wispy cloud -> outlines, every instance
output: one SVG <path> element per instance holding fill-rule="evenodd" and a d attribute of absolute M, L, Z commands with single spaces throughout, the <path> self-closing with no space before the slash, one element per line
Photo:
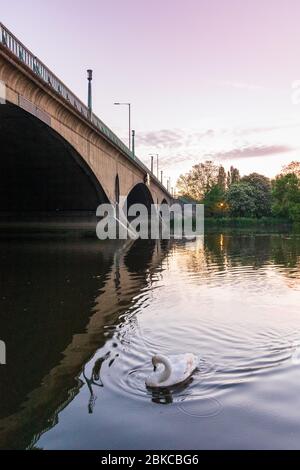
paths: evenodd
<path fill-rule="evenodd" d="M 246 127 L 236 128 L 232 130 L 233 133 L 238 136 L 245 136 L 258 134 L 267 133 L 275 131 L 286 130 L 295 128 L 299 128 L 299 122 L 293 122 L 293 123 L 264 126 L 250 127 L 252 126 Z"/>
<path fill-rule="evenodd" d="M 292 123 L 290 124 L 270 125 L 268 126 L 220 128 L 216 129 L 210 128 L 198 129 L 163 129 L 156 131 L 142 132 L 137 134 L 136 141 L 138 145 L 160 150 L 163 149 L 175 149 L 181 147 L 188 147 L 200 145 L 204 142 L 213 141 L 225 136 L 234 139 L 235 137 L 254 136 L 260 134 L 266 134 L 272 132 L 295 127 L 299 127 L 299 123 Z"/>
<path fill-rule="evenodd" d="M 206 129 L 193 131 L 189 130 L 179 129 L 162 129 L 162 130 L 139 133 L 137 136 L 137 144 L 159 149 L 164 148 L 178 148 L 179 146 L 190 145 L 194 145 L 202 139 L 215 136 L 215 131 L 212 129 Z"/>
<path fill-rule="evenodd" d="M 200 153 L 196 154 L 190 151 L 181 152 L 173 156 L 167 156 L 163 158 L 163 163 L 166 168 L 184 163 L 191 162 L 191 164 L 195 164 L 205 160 L 212 160 L 218 162 L 250 158 L 267 157 L 274 155 L 287 153 L 295 150 L 291 147 L 282 145 L 254 146 L 242 147 L 237 147 L 227 151 L 213 151 L 205 153 Z"/>
<path fill-rule="evenodd" d="M 252 158 L 263 157 L 286 153 L 295 149 L 286 145 L 261 145 L 257 146 L 253 145 L 255 146 L 251 146 L 240 148 L 235 148 L 229 151 L 219 152 L 211 152 L 204 155 L 205 158 L 210 158 L 216 160 L 233 160 L 245 158 Z"/>
<path fill-rule="evenodd" d="M 262 122 L 256 126 L 252 124 L 241 126 L 236 125 L 226 126 L 209 124 L 205 127 L 197 129 L 165 129 L 137 134 L 137 145 L 142 147 L 145 158 L 145 163 L 149 165 L 149 158 L 145 155 L 155 151 L 160 154 L 160 164 L 167 174 L 171 174 L 175 179 L 179 174 L 187 171 L 194 165 L 202 161 L 209 160 L 221 163 L 226 167 L 230 165 L 230 161 L 236 161 L 235 165 L 243 171 L 247 171 L 254 166 L 263 173 L 268 173 L 266 169 L 270 168 L 274 174 L 287 159 L 289 154 L 298 149 L 300 143 L 298 135 L 299 122 L 280 122 L 268 123 Z M 251 164 L 249 160 L 257 158 L 255 163 Z"/>

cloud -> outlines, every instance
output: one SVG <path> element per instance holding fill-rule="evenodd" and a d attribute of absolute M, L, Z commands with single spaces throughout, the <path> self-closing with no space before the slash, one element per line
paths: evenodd
<path fill-rule="evenodd" d="M 235 128 L 233 131 L 234 134 L 238 136 L 247 136 L 253 134 L 267 133 L 270 132 L 286 129 L 299 128 L 299 123 L 297 122 L 298 123 L 293 123 L 277 125 L 267 126 L 253 127 Z"/>
<path fill-rule="evenodd" d="M 209 160 L 226 163 L 231 161 L 261 158 L 261 159 L 278 156 L 276 163 L 282 158 L 286 158 L 287 154 L 295 150 L 295 146 L 290 144 L 290 141 L 296 143 L 286 133 L 286 129 L 296 127 L 298 123 L 273 123 L 255 126 L 211 127 L 202 128 L 164 129 L 156 131 L 137 133 L 137 145 L 143 147 L 143 153 L 148 155 L 152 152 L 159 153 L 160 157 L 161 167 L 168 172 L 175 173 L 177 168 L 180 173 L 186 171 L 190 167 L 202 161 Z M 149 157 L 144 157 L 145 163 L 149 164 Z M 285 139 L 288 139 L 288 144 L 285 144 Z M 282 138 L 281 143 L 277 141 Z"/>
<path fill-rule="evenodd" d="M 162 129 L 162 130 L 146 132 L 139 133 L 137 136 L 137 141 L 139 145 L 143 145 L 148 147 L 160 149 L 163 148 L 176 148 L 180 147 L 184 145 L 189 145 L 194 144 L 198 142 L 202 139 L 208 137 L 212 137 L 215 135 L 215 131 L 211 129 L 208 129 L 196 131 L 189 131 L 182 129 Z"/>
<path fill-rule="evenodd" d="M 295 150 L 291 147 L 283 145 L 251 145 L 253 146 L 241 147 L 236 147 L 229 151 L 213 151 L 204 153 L 186 150 L 186 152 L 182 151 L 172 156 L 166 156 L 162 159 L 164 167 L 167 168 L 173 167 L 181 164 L 190 162 L 191 166 L 205 160 L 213 160 L 218 162 L 250 158 L 266 157 L 274 155 L 281 154 Z"/>
<path fill-rule="evenodd" d="M 220 128 L 216 129 L 209 128 L 199 129 L 162 129 L 157 131 L 141 132 L 136 135 L 136 144 L 150 148 L 149 151 L 168 149 L 190 148 L 194 146 L 196 147 L 202 144 L 204 140 L 206 141 L 217 140 L 221 137 L 225 136 L 228 138 L 241 137 L 272 132 L 299 126 L 299 123 L 291 123 L 293 124 L 272 125 L 268 126 Z"/>
<path fill-rule="evenodd" d="M 290 152 L 294 148 L 284 145 L 262 145 L 258 146 L 254 145 L 255 146 L 251 146 L 240 148 L 236 148 L 229 151 L 219 152 L 214 152 L 208 153 L 203 156 L 206 158 L 211 158 L 215 160 L 232 160 L 246 158 L 253 158 L 269 156 L 279 154 Z"/>

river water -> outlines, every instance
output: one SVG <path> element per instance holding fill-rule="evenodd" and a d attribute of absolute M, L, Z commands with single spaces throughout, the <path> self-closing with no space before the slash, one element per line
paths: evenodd
<path fill-rule="evenodd" d="M 227 233 L 207 233 L 203 241 L 115 243 L 81 239 L 19 239 L 0 242 L 1 276 L 0 304 L 1 308 L 0 339 L 6 342 L 8 364 L 0 367 L 0 448 L 90 449 L 267 449 L 300 448 L 300 236 L 283 233 Z M 144 379 L 152 370 L 151 357 L 154 353 L 174 354 L 192 352 L 199 357 L 199 367 L 190 381 L 182 387 L 156 393 L 145 390 Z"/>

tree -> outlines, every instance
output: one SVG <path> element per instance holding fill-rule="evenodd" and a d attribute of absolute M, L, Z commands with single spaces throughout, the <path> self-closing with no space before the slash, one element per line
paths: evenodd
<path fill-rule="evenodd" d="M 218 175 L 219 171 L 219 167 L 211 161 L 206 161 L 206 162 L 198 164 L 192 167 L 192 170 L 186 174 L 179 177 L 177 184 L 178 189 L 180 194 L 194 199 L 199 201 L 203 199 L 205 194 L 217 183 Z"/>
<path fill-rule="evenodd" d="M 255 204 L 255 198 L 253 195 L 253 186 L 246 182 L 239 182 L 231 185 L 227 192 L 226 199 L 229 206 L 229 211 L 231 216 L 238 217 L 251 217 L 255 216 L 256 207 Z"/>
<path fill-rule="evenodd" d="M 232 184 L 238 183 L 240 180 L 240 175 L 239 170 L 232 166 L 231 166 L 229 171 L 227 175 L 227 185 L 228 189 Z"/>
<path fill-rule="evenodd" d="M 221 216 L 225 214 L 228 208 L 227 204 L 225 200 L 225 193 L 219 185 L 220 184 L 215 184 L 205 195 L 203 201 L 205 208 L 205 217 L 214 216 Z"/>
<path fill-rule="evenodd" d="M 184 174 L 186 175 L 180 175 L 180 176 L 177 182 L 177 187 L 179 192 L 181 196 L 189 196 L 189 194 L 191 191 L 191 187 L 190 187 L 188 174 Z"/>
<path fill-rule="evenodd" d="M 281 174 L 284 175 L 291 174 L 295 174 L 299 179 L 300 177 L 300 162 L 296 161 L 293 161 L 287 165 L 283 167 Z"/>
<path fill-rule="evenodd" d="M 226 172 L 223 166 L 221 165 L 219 168 L 217 183 L 220 189 L 224 192 L 226 191 Z"/>
<path fill-rule="evenodd" d="M 240 181 L 250 184 L 253 188 L 253 196 L 255 204 L 255 216 L 260 217 L 269 215 L 271 212 L 272 195 L 271 190 L 271 183 L 269 179 L 263 175 L 256 173 L 251 173 L 251 174 L 243 177 Z"/>
<path fill-rule="evenodd" d="M 300 179 L 294 173 L 290 173 L 285 175 L 279 175 L 273 182 L 272 188 L 272 192 L 273 202 L 272 211 L 275 216 L 285 217 L 294 220 L 298 219 L 299 208 L 300 202 Z"/>
<path fill-rule="evenodd" d="M 300 222 L 300 203 L 295 203 L 291 205 L 289 211 L 289 215 L 292 221 L 295 222 L 299 224 Z"/>

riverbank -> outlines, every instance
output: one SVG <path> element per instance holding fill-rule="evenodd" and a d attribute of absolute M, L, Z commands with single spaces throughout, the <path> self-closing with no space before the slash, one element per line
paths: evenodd
<path fill-rule="evenodd" d="M 239 217 L 234 218 L 228 217 L 221 217 L 217 218 L 213 217 L 208 217 L 210 218 L 205 218 L 205 225 L 208 227 L 234 227 L 248 228 L 263 227 L 271 227 L 292 229 L 295 224 L 291 223 L 289 220 L 285 219 L 270 217 L 255 218 Z"/>

